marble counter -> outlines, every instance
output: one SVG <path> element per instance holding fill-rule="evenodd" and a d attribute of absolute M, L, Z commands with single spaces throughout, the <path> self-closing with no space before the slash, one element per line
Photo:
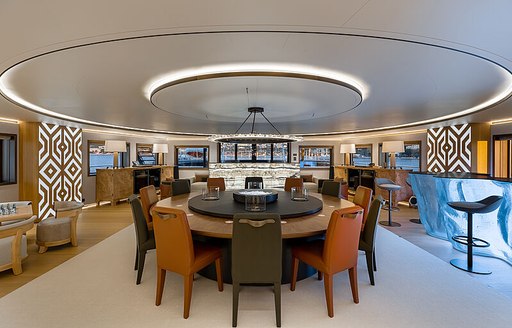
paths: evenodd
<path fill-rule="evenodd" d="M 283 187 L 286 178 L 295 175 L 298 177 L 300 174 L 300 169 L 299 164 L 283 163 L 211 163 L 209 166 L 209 177 L 224 177 L 226 185 L 226 189 L 232 190 L 235 189 L 244 189 L 245 177 L 263 177 L 264 187 L 269 188 Z"/>
<path fill-rule="evenodd" d="M 448 206 L 447 202 L 454 201 L 477 201 L 492 195 L 498 195 L 504 198 L 502 204 L 497 210 L 487 214 L 475 214 L 473 220 L 474 236 L 490 242 L 490 248 L 473 248 L 473 254 L 478 255 L 495 257 L 503 260 L 512 265 L 512 219 L 511 215 L 512 193 L 512 180 L 506 179 L 493 178 L 487 175 L 464 173 L 444 173 L 440 174 L 422 173 L 410 173 L 409 177 L 413 191 L 416 196 L 420 218 L 428 234 L 432 236 L 450 241 L 453 247 L 460 251 L 466 252 L 466 246 L 457 243 L 452 240 L 453 235 L 467 235 L 467 214 L 456 210 Z"/>

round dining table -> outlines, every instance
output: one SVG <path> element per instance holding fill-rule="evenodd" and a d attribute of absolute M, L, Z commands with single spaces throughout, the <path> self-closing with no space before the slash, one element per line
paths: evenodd
<path fill-rule="evenodd" d="M 163 199 L 156 203 L 152 210 L 157 212 L 166 208 L 176 208 L 181 209 L 186 213 L 191 231 L 195 240 L 215 244 L 223 247 L 222 271 L 224 282 L 231 283 L 231 254 L 232 220 L 226 213 L 225 207 L 227 202 L 228 206 L 235 206 L 237 212 L 243 212 L 243 207 L 236 207 L 236 202 L 233 198 L 232 191 L 220 193 L 220 197 L 225 197 L 222 202 L 208 200 L 208 208 L 215 207 L 218 203 L 220 216 L 214 216 L 211 211 L 206 212 L 196 207 L 201 196 L 200 193 L 183 194 Z M 291 248 L 294 244 L 303 242 L 309 239 L 319 238 L 326 232 L 331 214 L 336 209 L 354 206 L 352 202 L 332 196 L 315 193 L 310 193 L 309 201 L 316 204 L 320 203 L 319 207 L 315 209 L 315 213 L 302 215 L 294 217 L 287 217 L 281 220 L 282 225 L 283 251 L 282 283 L 289 283 L 291 278 Z M 298 281 L 314 274 L 316 270 L 301 262 L 299 266 Z M 289 207 L 294 205 L 289 192 L 279 191 L 279 197 L 277 203 L 281 200 L 281 206 Z M 212 280 L 216 280 L 215 267 L 211 265 L 200 271 L 200 274 Z M 299 201 L 295 203 L 299 211 L 303 211 L 305 204 Z M 267 212 L 280 208 L 267 206 Z M 195 204 L 191 207 L 197 210 L 189 209 L 189 201 Z"/>

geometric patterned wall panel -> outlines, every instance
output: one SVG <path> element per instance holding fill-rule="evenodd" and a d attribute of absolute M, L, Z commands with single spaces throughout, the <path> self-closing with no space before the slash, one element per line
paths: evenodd
<path fill-rule="evenodd" d="M 459 125 L 429 129 L 427 132 L 427 171 L 436 173 L 441 172 L 471 172 L 471 126 L 468 124 Z"/>
<path fill-rule="evenodd" d="M 38 204 L 39 218 L 43 219 L 48 217 L 54 215 L 53 204 L 56 201 L 82 201 L 82 130 L 79 128 L 75 128 L 51 124 L 39 123 L 39 150 L 38 157 L 39 179 L 38 184 L 39 200 Z"/>

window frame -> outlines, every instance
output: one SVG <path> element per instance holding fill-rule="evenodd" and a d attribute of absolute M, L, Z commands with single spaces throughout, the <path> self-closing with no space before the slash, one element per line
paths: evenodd
<path fill-rule="evenodd" d="M 334 146 L 330 145 L 299 145 L 298 153 L 299 166 L 301 170 L 306 169 L 304 170 L 309 170 L 328 169 L 333 166 L 334 160 Z M 306 167 L 301 165 L 301 162 L 303 162 L 303 152 L 302 150 L 307 148 L 311 149 L 318 148 L 324 148 L 329 149 L 330 153 L 330 156 L 329 165 L 325 166 L 318 166 Z"/>
<path fill-rule="evenodd" d="M 192 170 L 205 169 L 209 168 L 210 158 L 210 150 L 208 145 L 175 145 L 174 148 L 174 165 L 179 169 L 187 169 Z M 206 161 L 207 162 L 203 161 L 203 166 L 181 166 L 179 165 L 178 156 L 178 149 L 180 148 L 200 148 L 207 149 L 206 160 Z"/>
<path fill-rule="evenodd" d="M 101 140 L 89 139 L 87 142 L 87 176 L 96 176 L 96 173 L 91 173 L 90 161 L 90 157 L 91 153 L 90 150 L 91 144 L 105 145 L 105 140 Z M 130 164 L 130 144 L 128 141 L 126 144 L 127 147 L 127 151 L 118 153 L 119 157 L 118 160 L 120 164 L 121 162 L 122 167 L 130 167 L 129 162 Z M 99 167 L 96 169 L 105 169 L 111 167 L 113 167 L 113 161 L 110 166 L 103 167 Z"/>
<path fill-rule="evenodd" d="M 369 143 L 367 144 L 357 144 L 355 145 L 356 153 L 358 148 L 369 148 L 370 152 L 370 163 L 374 162 L 373 161 L 373 144 Z M 350 154 L 350 159 L 354 166 L 365 166 L 363 165 L 356 165 L 354 158 L 354 154 Z M 365 165 L 368 166 L 370 165 Z"/>
<path fill-rule="evenodd" d="M 17 139 L 17 135 L 9 133 L 0 133 L 0 186 L 7 185 L 17 184 L 17 176 L 18 172 L 17 163 L 18 152 L 17 150 L 18 146 Z M 9 173 L 4 176 L 3 172 L 4 164 L 4 141 L 9 141 L 9 148 L 5 157 L 9 170 L 8 168 Z M 11 140 L 13 143 L 13 145 L 10 144 Z"/>
<path fill-rule="evenodd" d="M 234 152 L 235 152 L 235 160 L 223 161 L 222 158 L 222 144 L 226 143 L 217 143 L 218 154 L 217 159 L 218 163 L 290 163 L 291 143 L 277 143 L 280 144 L 287 144 L 287 150 L 286 161 L 276 161 L 274 158 L 274 154 L 275 150 L 274 143 L 271 143 L 271 152 L 270 150 L 271 156 L 270 160 L 257 160 L 257 151 L 258 145 L 264 145 L 261 143 L 255 143 L 249 144 L 252 148 L 251 160 L 239 160 L 238 157 L 239 152 L 238 151 L 238 144 L 234 144 L 235 148 Z"/>

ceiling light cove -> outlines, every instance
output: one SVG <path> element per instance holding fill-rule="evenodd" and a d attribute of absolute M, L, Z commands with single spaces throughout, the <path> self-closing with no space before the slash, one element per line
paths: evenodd
<path fill-rule="evenodd" d="M 364 82 L 350 75 L 340 72 L 311 66 L 280 63 L 237 63 L 239 64 L 217 65 L 189 69 L 172 72 L 155 78 L 147 83 L 144 92 L 148 100 L 152 102 L 152 98 L 158 91 L 171 86 L 183 83 L 199 80 L 226 77 L 255 76 L 270 76 L 296 78 L 314 80 L 334 84 L 348 88 L 357 93 L 360 97 L 360 103 L 369 96 L 369 88 Z"/>

